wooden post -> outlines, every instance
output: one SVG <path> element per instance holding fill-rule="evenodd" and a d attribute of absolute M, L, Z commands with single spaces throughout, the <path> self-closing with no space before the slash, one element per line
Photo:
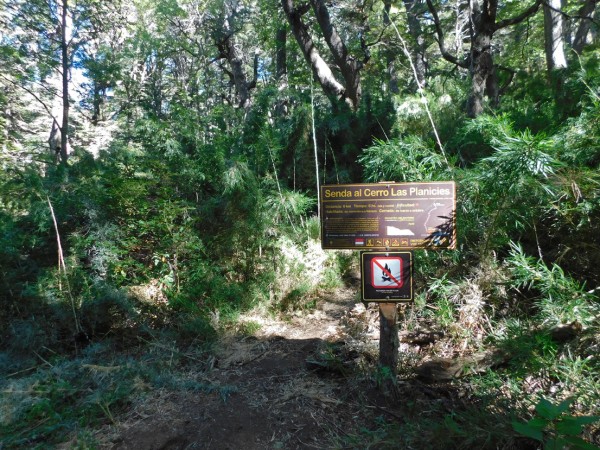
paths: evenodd
<path fill-rule="evenodd" d="M 385 376 L 380 380 L 380 387 L 386 395 L 394 396 L 396 393 L 396 382 L 398 359 L 398 350 L 399 346 L 397 316 L 397 303 L 388 302 L 379 304 L 380 310 L 380 331 L 379 366 Z"/>

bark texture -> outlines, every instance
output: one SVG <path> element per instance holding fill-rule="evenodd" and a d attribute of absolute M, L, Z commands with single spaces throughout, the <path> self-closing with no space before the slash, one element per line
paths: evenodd
<path fill-rule="evenodd" d="M 232 6 L 226 4 L 222 28 L 216 32 L 216 44 L 220 53 L 220 57 L 226 59 L 229 65 L 230 70 L 229 75 L 235 87 L 238 105 L 241 108 L 248 110 L 252 104 L 251 89 L 256 87 L 258 71 L 258 54 L 254 54 L 253 78 L 249 81 L 244 68 L 244 54 L 242 50 L 235 40 L 234 33 L 234 21 L 237 13 Z"/>
<path fill-rule="evenodd" d="M 350 55 L 344 42 L 331 21 L 328 9 L 323 0 L 311 0 L 310 5 L 306 4 L 296 7 L 293 0 L 281 0 L 282 6 L 295 38 L 307 62 L 310 66 L 314 76 L 326 94 L 334 102 L 343 101 L 353 110 L 357 110 L 361 95 L 360 73 L 363 63 Z M 312 8 L 321 32 L 330 51 L 334 67 L 340 71 L 343 81 L 338 81 L 334 75 L 332 67 L 324 60 L 317 49 L 306 24 L 303 20 L 303 15 L 307 13 Z"/>
<path fill-rule="evenodd" d="M 432 0 L 426 0 L 430 12 L 432 16 L 437 36 L 437 40 L 442 56 L 448 61 L 462 68 L 468 68 L 472 79 L 471 91 L 467 103 L 467 115 L 474 118 L 483 112 L 486 93 L 493 107 L 499 102 L 499 91 L 495 66 L 493 58 L 492 48 L 493 36 L 496 31 L 521 22 L 537 12 L 543 0 L 537 0 L 520 14 L 514 17 L 500 21 L 497 20 L 498 0 L 469 0 L 470 26 L 470 35 L 471 47 L 468 59 L 463 59 L 452 53 L 446 48 L 443 31 L 436 7 Z"/>
<path fill-rule="evenodd" d="M 497 83 L 495 83 L 493 55 L 491 46 L 497 11 L 496 4 L 488 4 L 485 1 L 483 7 L 476 1 L 471 0 L 470 4 L 471 10 L 471 22 L 472 26 L 471 35 L 472 40 L 470 60 L 471 65 L 470 68 L 472 79 L 471 93 L 467 105 L 467 114 L 471 117 L 476 117 L 482 113 L 484 109 L 484 96 L 489 85 L 490 97 L 497 97 L 494 92 L 497 92 Z"/>
<path fill-rule="evenodd" d="M 407 19 L 409 32 L 412 39 L 411 48 L 412 57 L 419 87 L 425 87 L 426 78 L 425 40 L 418 16 L 420 3 L 416 0 L 403 0 L 407 15 Z"/>
<path fill-rule="evenodd" d="M 67 29 L 68 0 L 63 0 L 61 11 L 61 23 L 60 27 L 61 37 L 61 58 L 62 80 L 62 124 L 60 130 L 61 134 L 60 147 L 60 159 L 62 164 L 66 164 L 68 157 L 68 138 L 69 116 L 69 64 L 68 45 L 66 33 Z"/>
<path fill-rule="evenodd" d="M 389 78 L 389 86 L 390 92 L 395 93 L 399 93 L 399 84 L 396 70 L 395 65 L 395 53 L 390 49 L 386 49 L 386 65 Z M 392 4 L 391 0 L 384 0 L 383 24 L 387 27 L 391 22 L 389 15 L 391 8 Z"/>
<path fill-rule="evenodd" d="M 567 67 L 567 63 L 564 50 L 564 40 L 563 17 L 561 11 L 561 0 L 547 0 L 543 7 L 544 15 L 544 25 L 545 47 L 546 59 L 548 71 L 559 70 Z"/>
<path fill-rule="evenodd" d="M 579 54 L 581 53 L 588 42 L 588 36 L 593 22 L 596 5 L 599 0 L 586 0 L 578 13 L 580 19 L 580 23 L 575 35 L 572 46 L 574 51 Z"/>

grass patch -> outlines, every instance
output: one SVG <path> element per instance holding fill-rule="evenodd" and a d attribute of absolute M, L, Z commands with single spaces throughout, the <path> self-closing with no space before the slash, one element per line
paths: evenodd
<path fill-rule="evenodd" d="M 85 431 L 109 424 L 117 424 L 121 416 L 133 402 L 142 399 L 157 389 L 200 392 L 211 392 L 217 389 L 190 374 L 184 375 L 184 366 L 191 362 L 200 367 L 209 360 L 207 351 L 190 348 L 188 352 L 177 349 L 164 342 L 154 341 L 130 350 L 134 355 L 120 355 L 112 353 L 109 343 L 90 345 L 81 357 L 70 359 L 60 358 L 37 369 L 28 375 L 19 378 L 9 377 L 0 382 L 0 433 L 3 437 L 3 448 L 48 448 L 77 436 L 77 442 L 86 442 L 93 447 L 90 435 Z"/>

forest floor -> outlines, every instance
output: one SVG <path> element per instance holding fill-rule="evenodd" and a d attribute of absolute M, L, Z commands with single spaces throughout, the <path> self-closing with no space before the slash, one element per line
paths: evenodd
<path fill-rule="evenodd" d="M 157 391 L 133 407 L 125 417 L 96 435 L 102 448 L 151 450 L 166 449 L 323 449 L 361 446 L 360 441 L 372 443 L 377 440 L 377 430 L 381 425 L 412 420 L 418 413 L 420 403 L 453 402 L 447 389 L 428 386 L 414 379 L 399 384 L 399 396 L 395 399 L 382 395 L 375 381 L 377 376 L 359 368 L 368 358 L 372 372 L 378 358 L 378 308 L 374 305 L 367 309 L 358 302 L 355 289 L 345 288 L 323 296 L 313 310 L 294 314 L 284 319 L 262 319 L 260 330 L 251 335 L 228 335 L 219 342 L 214 363 L 202 373 L 202 380 L 214 389 L 196 393 Z"/>

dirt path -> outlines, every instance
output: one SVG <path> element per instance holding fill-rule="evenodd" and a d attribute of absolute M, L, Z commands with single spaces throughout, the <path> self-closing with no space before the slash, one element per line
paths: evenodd
<path fill-rule="evenodd" d="M 324 298 L 313 312 L 292 317 L 288 322 L 274 321 L 264 324 L 256 336 L 246 337 L 233 336 L 221 342 L 213 368 L 202 376 L 213 392 L 199 392 L 194 394 L 166 393 L 132 413 L 131 418 L 121 425 L 111 444 L 114 450 L 193 449 L 285 449 L 330 448 L 342 445 L 341 440 L 371 424 L 385 409 L 372 381 L 345 373 L 352 364 L 353 353 L 345 339 L 344 320 L 355 305 L 356 295 L 354 290 L 343 290 Z"/>

